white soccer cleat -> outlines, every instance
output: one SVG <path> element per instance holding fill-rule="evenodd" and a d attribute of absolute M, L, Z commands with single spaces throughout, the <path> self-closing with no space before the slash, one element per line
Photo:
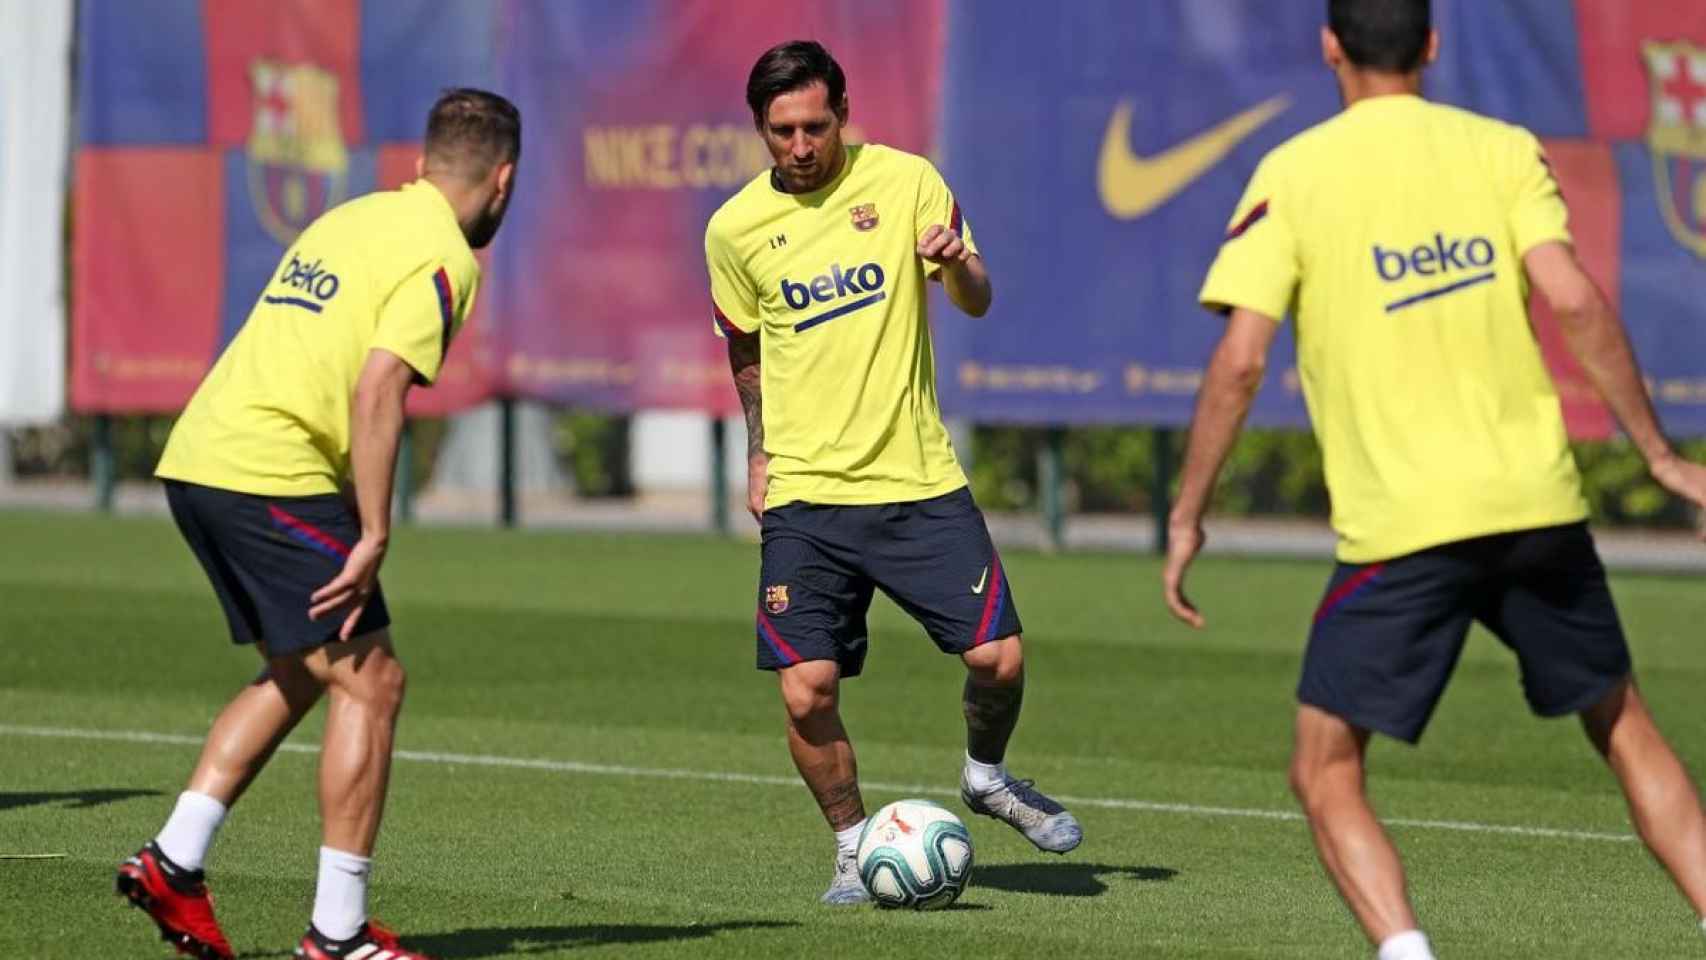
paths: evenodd
<path fill-rule="evenodd" d="M 975 793 L 962 776 L 961 798 L 972 812 L 991 817 L 1011 825 L 1041 850 L 1063 854 L 1077 847 L 1082 841 L 1082 830 L 1077 820 L 1058 803 L 1035 789 L 1033 780 L 1018 780 L 1007 775 L 999 786 Z"/>
<path fill-rule="evenodd" d="M 820 899 L 822 903 L 833 906 L 844 906 L 861 904 L 870 902 L 872 898 L 860 878 L 855 857 L 850 855 L 838 855 L 835 862 L 832 883 Z"/>

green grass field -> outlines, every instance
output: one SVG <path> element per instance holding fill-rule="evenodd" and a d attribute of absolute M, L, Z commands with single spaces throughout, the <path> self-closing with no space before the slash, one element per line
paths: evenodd
<path fill-rule="evenodd" d="M 1074 802 L 1087 839 L 1072 856 L 1044 856 L 993 820 L 970 819 L 979 865 L 957 908 L 935 915 L 819 908 L 833 849 L 826 829 L 788 761 L 774 681 L 752 669 L 756 547 L 707 539 L 403 530 L 385 573 L 399 648 L 412 673 L 371 906 L 435 958 L 601 956 L 748 957 L 934 956 L 1359 958 L 1372 955 L 1319 869 L 1285 785 L 1294 682 L 1305 628 L 1328 565 L 1211 558 L 1200 564 L 1193 593 L 1211 619 L 1208 632 L 1192 633 L 1164 616 L 1154 561 L 1132 557 L 1008 555 L 1012 583 L 1026 623 L 1030 686 L 1009 767 Z M 202 574 L 166 520 L 0 513 L 0 856 L 64 853 L 58 860 L 0 859 L 0 957 L 170 957 L 149 923 L 111 894 L 112 867 L 157 829 L 194 761 L 195 743 L 225 699 L 256 672 L 254 653 L 231 645 Z M 1422 823 L 1394 828 L 1424 923 L 1444 958 L 1685 957 L 1706 952 L 1687 907 L 1636 842 L 1613 783 L 1570 720 L 1538 722 L 1525 713 L 1512 660 L 1493 639 L 1476 635 L 1421 749 L 1376 745 L 1371 788 L 1387 817 L 1488 825 L 1477 831 Z M 242 957 L 287 957 L 309 914 L 318 845 L 313 779 L 318 713 L 300 729 L 227 823 L 208 865 L 223 924 Z M 962 672 L 885 600 L 877 601 L 868 673 L 843 694 L 869 807 L 913 793 L 951 801 L 963 742 L 958 700 Z M 1618 577 L 1615 585 L 1652 707 L 1694 770 L 1706 770 L 1700 699 L 1706 594 L 1692 578 Z"/>

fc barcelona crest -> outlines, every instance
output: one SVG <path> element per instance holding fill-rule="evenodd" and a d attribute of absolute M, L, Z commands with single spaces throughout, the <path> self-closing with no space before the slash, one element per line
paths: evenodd
<path fill-rule="evenodd" d="M 310 222 L 345 198 L 349 158 L 340 127 L 338 76 L 310 64 L 288 64 L 256 59 L 249 68 L 256 112 L 247 147 L 250 194 L 260 222 L 279 243 L 288 246 Z"/>
<path fill-rule="evenodd" d="M 878 217 L 875 203 L 869 203 L 852 207 L 849 212 L 853 226 L 861 232 L 866 232 L 875 228 L 878 224 Z"/>
<path fill-rule="evenodd" d="M 1643 46 L 1652 95 L 1652 108 L 1647 137 L 1653 161 L 1659 204 L 1665 221 L 1678 241 L 1706 260 L 1706 50 L 1686 42 L 1670 43 L 1651 42 Z"/>
<path fill-rule="evenodd" d="M 765 605 L 769 613 L 773 615 L 780 615 L 786 612 L 789 608 L 790 603 L 788 585 L 773 585 L 767 587 Z"/>

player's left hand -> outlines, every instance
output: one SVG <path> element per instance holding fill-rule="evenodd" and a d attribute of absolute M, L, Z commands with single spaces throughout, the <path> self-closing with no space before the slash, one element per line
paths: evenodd
<path fill-rule="evenodd" d="M 1206 542 L 1206 536 L 1199 523 L 1170 525 L 1168 532 L 1168 549 L 1163 575 L 1165 600 L 1172 614 L 1178 619 L 1194 628 L 1204 627 L 1205 619 L 1184 593 L 1184 584 L 1189 567 Z"/>
<path fill-rule="evenodd" d="M 968 260 L 973 255 L 958 233 L 939 224 L 932 224 L 922 233 L 917 244 L 917 256 L 929 262 L 946 265 Z"/>
<path fill-rule="evenodd" d="M 1706 510 L 1706 466 L 1694 463 L 1674 454 L 1670 454 L 1652 463 L 1649 468 L 1654 479 L 1669 492 L 1685 499 L 1701 510 Z M 1706 539 L 1706 526 L 1700 526 L 1696 532 L 1702 539 Z"/>
<path fill-rule="evenodd" d="M 309 615 L 311 620 L 318 620 L 323 616 L 348 608 L 348 612 L 338 634 L 341 640 L 349 640 L 376 586 L 378 574 L 385 552 L 385 545 L 364 537 L 353 546 L 341 572 L 332 580 L 311 595 Z"/>

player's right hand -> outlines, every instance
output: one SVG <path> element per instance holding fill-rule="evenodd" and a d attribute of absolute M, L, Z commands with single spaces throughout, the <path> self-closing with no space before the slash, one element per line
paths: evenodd
<path fill-rule="evenodd" d="M 923 231 L 918 240 L 916 252 L 919 257 L 929 262 L 946 265 L 967 260 L 973 255 L 958 233 L 952 229 L 938 224 L 932 224 Z"/>
<path fill-rule="evenodd" d="M 340 640 L 349 640 L 376 586 L 378 574 L 386 549 L 385 544 L 363 537 L 351 550 L 342 570 L 336 577 L 311 595 L 309 617 L 316 621 L 325 615 L 349 609 L 339 630 Z"/>
<path fill-rule="evenodd" d="M 754 519 L 761 522 L 767 491 L 767 456 L 761 454 L 749 458 L 748 469 L 747 505 L 749 512 Z"/>
<path fill-rule="evenodd" d="M 1199 523 L 1170 525 L 1168 532 L 1168 549 L 1163 574 L 1165 600 L 1172 614 L 1178 619 L 1194 628 L 1204 627 L 1205 619 L 1184 593 L 1184 584 L 1189 567 L 1206 542 L 1206 536 Z"/>
<path fill-rule="evenodd" d="M 1692 503 L 1697 507 L 1706 510 L 1706 467 L 1670 453 L 1650 463 L 1650 471 L 1654 479 L 1669 492 Z M 1706 539 L 1706 527 L 1698 531 L 1701 539 Z"/>

